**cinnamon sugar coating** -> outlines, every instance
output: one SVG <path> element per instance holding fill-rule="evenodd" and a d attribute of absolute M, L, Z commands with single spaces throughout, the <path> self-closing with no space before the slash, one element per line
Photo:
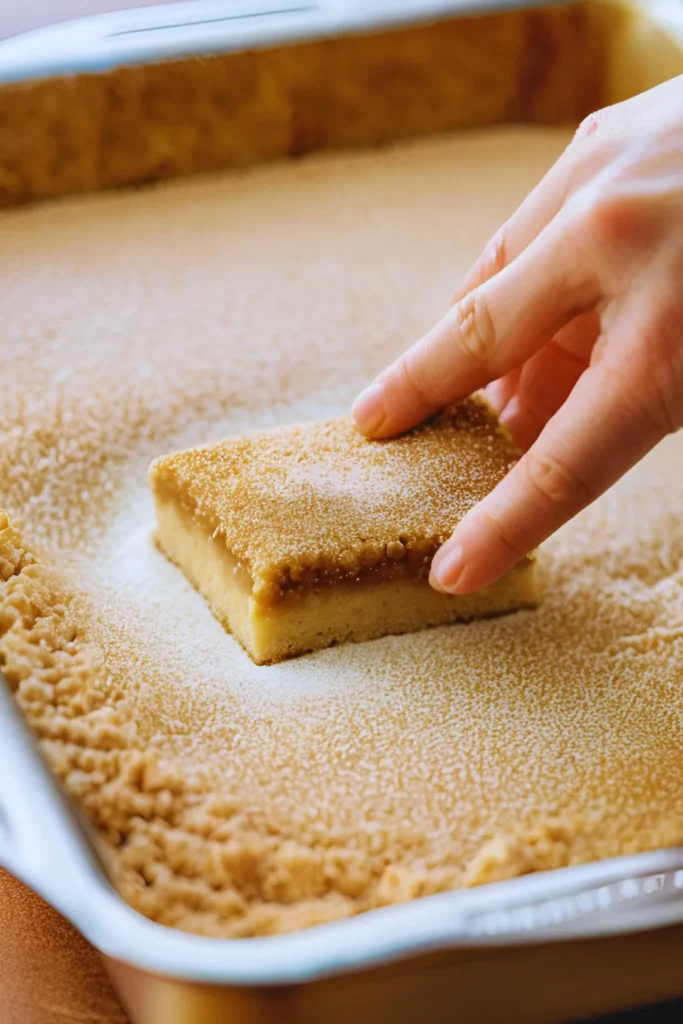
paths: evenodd
<path fill-rule="evenodd" d="M 360 434 L 349 417 L 251 434 L 160 458 L 153 463 L 150 475 L 154 491 L 172 496 L 215 536 L 222 536 L 231 555 L 251 576 L 255 597 L 265 600 L 297 587 L 382 573 L 385 578 L 427 574 L 431 558 L 466 512 L 501 480 L 516 459 L 516 449 L 483 398 L 474 396 L 402 436 L 388 440 L 369 440 Z"/>
<path fill-rule="evenodd" d="M 18 524 L 0 518 L 0 666 L 51 767 L 90 821 L 118 890 L 137 910 L 165 925 L 225 938 L 280 933 L 447 889 L 683 842 L 683 435 L 669 439 L 613 489 L 545 544 L 538 563 L 546 585 L 542 605 L 532 613 L 349 645 L 264 669 L 253 665 L 186 581 L 148 541 L 155 517 L 146 474 L 154 455 L 261 428 L 343 414 L 360 387 L 433 322 L 483 246 L 569 143 L 571 133 L 498 128 L 361 155 L 309 160 L 254 172 L 53 203 L 1 214 L 0 248 L 5 286 L 0 289 L 0 504 Z"/>

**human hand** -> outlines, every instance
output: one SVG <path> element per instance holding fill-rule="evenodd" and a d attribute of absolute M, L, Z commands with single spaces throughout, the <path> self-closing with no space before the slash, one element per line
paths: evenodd
<path fill-rule="evenodd" d="M 683 425 L 683 75 L 633 99 L 598 112 L 582 123 L 568 149 L 489 244 L 461 285 L 448 312 L 433 329 L 392 364 L 358 398 L 352 410 L 359 429 L 368 436 L 388 437 L 406 430 L 448 404 L 484 387 L 490 402 L 525 454 L 500 484 L 465 516 L 433 559 L 430 582 L 437 590 L 464 595 L 490 584 L 618 479 L 664 437 Z"/>

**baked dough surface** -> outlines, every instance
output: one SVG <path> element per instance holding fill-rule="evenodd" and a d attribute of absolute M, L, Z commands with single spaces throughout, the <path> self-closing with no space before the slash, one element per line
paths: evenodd
<path fill-rule="evenodd" d="M 466 512 L 502 479 L 517 457 L 516 449 L 483 399 L 477 395 L 401 436 L 387 441 L 370 441 L 359 434 L 349 417 L 255 433 L 161 457 L 152 464 L 150 478 L 155 499 L 157 544 L 206 598 L 219 621 L 236 637 L 257 664 L 268 664 L 335 644 L 409 632 L 437 625 L 536 606 L 535 564 L 529 558 L 481 593 L 460 597 L 436 593 L 427 583 L 432 556 Z"/>
<path fill-rule="evenodd" d="M 146 471 L 155 456 L 251 430 L 345 414 L 356 391 L 438 317 L 473 258 L 565 146 L 569 133 L 502 128 L 366 154 L 318 158 L 258 171 L 45 205 L 1 215 L 0 503 L 22 528 L 0 523 L 0 663 L 53 768 L 89 816 L 118 887 L 134 906 L 157 921 L 206 934 L 234 936 L 283 932 L 422 894 L 683 841 L 683 512 L 682 437 L 670 438 L 625 480 L 546 545 L 539 559 L 545 594 L 537 612 L 330 649 L 273 667 L 257 668 L 221 627 L 196 592 L 149 542 L 154 516 Z"/>

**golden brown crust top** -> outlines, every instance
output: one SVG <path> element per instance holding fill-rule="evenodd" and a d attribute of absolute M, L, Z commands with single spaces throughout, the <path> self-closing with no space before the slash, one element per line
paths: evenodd
<path fill-rule="evenodd" d="M 171 495 L 215 534 L 223 536 L 232 555 L 250 571 L 256 591 L 295 584 L 312 571 L 352 574 L 386 560 L 395 561 L 417 553 L 428 560 L 466 512 L 501 480 L 516 458 L 515 448 L 482 398 L 474 396 L 402 436 L 389 440 L 368 440 L 359 433 L 349 417 L 236 437 L 215 445 L 192 449 L 155 460 L 149 473 L 154 491 Z"/>

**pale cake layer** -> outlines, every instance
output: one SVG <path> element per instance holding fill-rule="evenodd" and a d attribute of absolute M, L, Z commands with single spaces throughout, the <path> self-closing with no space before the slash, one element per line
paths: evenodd
<path fill-rule="evenodd" d="M 534 560 L 526 560 L 487 589 L 473 595 L 455 596 L 437 593 L 424 578 L 342 582 L 303 591 L 291 591 L 275 604 L 264 605 L 254 598 L 237 576 L 235 562 L 221 539 L 210 535 L 184 510 L 173 501 L 157 499 L 155 503 L 157 524 L 156 539 L 159 546 L 204 596 L 218 619 L 238 640 L 257 664 L 268 664 L 338 643 L 370 640 L 386 635 L 412 632 L 429 627 L 533 607 L 537 604 L 536 569 Z"/>
<path fill-rule="evenodd" d="M 504 477 L 519 453 L 483 399 L 475 396 L 397 438 L 374 442 L 362 436 L 348 417 L 245 435 L 156 459 L 149 474 L 155 494 L 169 494 L 213 535 L 221 536 L 239 567 L 249 573 L 255 594 L 266 597 L 299 585 L 347 578 L 373 572 L 384 562 L 394 563 L 394 575 L 427 574 L 429 561 L 463 515 Z"/>

